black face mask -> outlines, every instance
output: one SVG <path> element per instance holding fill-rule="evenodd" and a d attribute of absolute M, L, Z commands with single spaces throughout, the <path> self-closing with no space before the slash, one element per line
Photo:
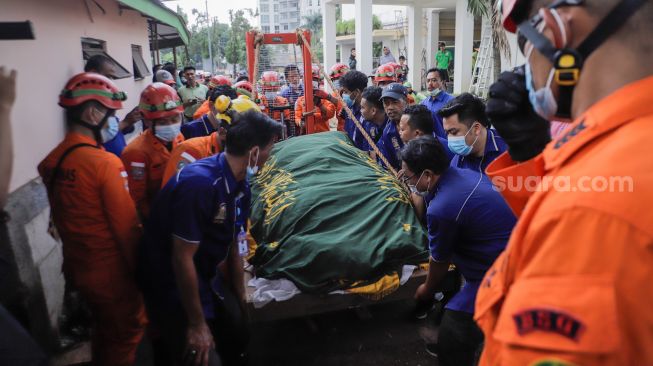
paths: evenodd
<path fill-rule="evenodd" d="M 607 15 L 576 49 L 568 48 L 558 49 L 543 35 L 536 29 L 537 25 L 543 19 L 538 15 L 519 24 L 518 28 L 521 39 L 519 43 L 524 44 L 526 39 L 531 42 L 534 48 L 551 61 L 555 69 L 554 80 L 559 87 L 558 109 L 556 113 L 557 117 L 565 119 L 571 118 L 571 107 L 573 92 L 580 76 L 580 72 L 586 59 L 613 34 L 620 29 L 633 14 L 648 1 L 644 0 L 623 0 L 613 9 Z M 579 6 L 583 4 L 584 0 L 557 0 L 547 8 L 553 9 L 565 6 Z"/>

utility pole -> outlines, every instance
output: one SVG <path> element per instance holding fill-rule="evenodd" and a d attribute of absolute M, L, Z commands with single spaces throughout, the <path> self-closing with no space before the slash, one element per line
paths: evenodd
<path fill-rule="evenodd" d="M 214 72 L 214 63 L 212 51 L 212 41 L 211 36 L 212 30 L 211 23 L 209 19 L 208 6 L 208 0 L 205 0 L 206 16 L 207 23 L 208 41 L 208 49 L 211 66 L 210 71 L 212 75 Z"/>

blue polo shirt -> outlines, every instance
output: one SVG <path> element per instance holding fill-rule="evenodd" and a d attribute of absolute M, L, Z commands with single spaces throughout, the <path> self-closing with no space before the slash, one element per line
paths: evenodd
<path fill-rule="evenodd" d="M 371 121 L 365 119 L 361 116 L 359 120 L 364 129 L 372 139 L 377 145 L 389 120 L 386 116 L 386 118 L 382 125 L 378 125 Z M 357 147 L 364 151 L 372 151 L 372 148 L 367 141 L 362 135 L 358 129 L 355 129 L 353 139 Z"/>
<path fill-rule="evenodd" d="M 172 239 L 175 236 L 199 247 L 194 259 L 198 280 L 200 298 L 206 318 L 214 318 L 214 293 L 221 294 L 221 283 L 217 269 L 217 265 L 226 258 L 230 248 L 242 226 L 246 230 L 246 219 L 249 215 L 251 196 L 249 184 L 244 180 L 237 183 L 226 161 L 225 154 L 221 153 L 198 161 L 186 166 L 162 188 L 152 208 L 152 213 L 146 224 L 139 262 L 139 277 L 149 312 L 155 312 L 154 316 L 163 316 L 172 311 L 182 311 L 172 261 Z"/>
<path fill-rule="evenodd" d="M 446 307 L 452 310 L 473 313 L 476 294 L 485 273 L 505 247 L 516 222 L 516 218 L 500 194 L 495 190 L 486 175 L 466 169 L 449 167 L 440 177 L 433 190 L 426 198 L 427 208 L 426 215 L 430 253 L 433 261 L 454 263 L 461 273 L 465 280 L 464 286 L 449 302 Z"/>
<path fill-rule="evenodd" d="M 388 121 L 385 126 L 382 135 L 377 144 L 380 151 L 396 171 L 401 170 L 401 157 L 400 152 L 404 145 L 401 139 L 398 131 L 397 124 L 392 121 Z"/>
<path fill-rule="evenodd" d="M 340 117 L 344 119 L 344 129 L 348 136 L 355 142 L 357 141 L 355 135 L 357 131 L 354 121 L 349 118 L 349 114 L 343 108 L 340 113 Z M 361 109 L 360 105 L 354 104 L 351 109 L 355 117 L 360 121 L 362 121 L 362 118 L 360 110 Z M 357 138 L 362 139 L 362 135 Z M 358 148 L 360 146 L 357 144 Z"/>
<path fill-rule="evenodd" d="M 119 157 L 121 156 L 122 152 L 126 146 L 126 141 L 123 132 L 119 131 L 113 139 L 102 144 L 106 151 L 114 154 Z"/>
<path fill-rule="evenodd" d="M 301 96 L 304 94 L 303 87 L 301 83 L 297 88 L 293 88 L 291 85 L 287 85 L 281 90 L 279 94 L 283 97 L 287 99 L 290 105 L 295 105 L 296 100 Z"/>
<path fill-rule="evenodd" d="M 448 158 L 448 161 L 451 162 L 452 160 L 456 155 L 449 148 L 447 139 L 437 136 L 434 132 L 434 137 L 438 140 L 443 147 L 444 150 Z"/>
<path fill-rule="evenodd" d="M 216 131 L 215 130 L 209 119 L 208 115 L 205 114 L 201 117 L 195 120 L 189 122 L 181 126 L 181 132 L 185 139 L 207 136 Z"/>
<path fill-rule="evenodd" d="M 451 166 L 463 169 L 470 169 L 474 171 L 479 171 L 485 173 L 487 166 L 500 155 L 507 150 L 507 146 L 503 139 L 498 134 L 498 133 L 490 128 L 488 128 L 487 138 L 484 153 L 482 157 L 478 157 L 470 155 L 466 156 L 455 155 L 451 161 Z"/>
<path fill-rule="evenodd" d="M 428 97 L 421 102 L 421 104 L 426 106 L 431 112 L 434 123 L 434 130 L 437 136 L 447 139 L 447 136 L 443 127 L 443 122 L 441 117 L 437 113 L 447 104 L 455 97 L 443 91 L 434 97 Z"/>

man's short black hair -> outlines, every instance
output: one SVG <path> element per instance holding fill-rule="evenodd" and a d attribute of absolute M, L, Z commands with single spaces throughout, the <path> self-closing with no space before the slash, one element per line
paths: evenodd
<path fill-rule="evenodd" d="M 381 99 L 382 92 L 383 88 L 376 86 L 368 86 L 363 90 L 362 94 L 362 98 L 364 98 L 367 102 L 371 104 L 376 108 L 382 110 L 384 109 L 382 100 Z"/>
<path fill-rule="evenodd" d="M 235 83 L 245 80 L 245 81 L 249 81 L 249 77 L 246 75 L 241 75 L 239 76 L 238 76 L 235 82 Z"/>
<path fill-rule="evenodd" d="M 290 71 L 294 70 L 295 71 L 299 74 L 300 74 L 300 71 L 298 67 L 294 64 L 289 64 L 284 67 L 284 71 L 283 72 L 286 79 L 287 81 Z"/>
<path fill-rule="evenodd" d="M 485 112 L 485 105 L 483 100 L 469 93 L 463 93 L 453 99 L 444 107 L 438 112 L 438 115 L 443 118 L 449 117 L 455 114 L 458 114 L 458 120 L 469 128 L 471 127 L 473 123 L 477 121 L 482 125 L 488 129 L 491 125 Z"/>
<path fill-rule="evenodd" d="M 230 127 L 227 132 L 225 147 L 227 153 L 237 156 L 244 156 L 249 150 L 255 146 L 262 148 L 266 147 L 275 137 L 280 139 L 282 132 L 282 125 L 265 114 L 257 111 L 250 110 L 235 115 Z"/>
<path fill-rule="evenodd" d="M 408 108 L 402 113 L 409 116 L 408 125 L 414 130 L 418 130 L 422 131 L 426 135 L 432 135 L 434 131 L 434 124 L 431 112 L 426 106 L 419 104 L 406 107 Z"/>
<path fill-rule="evenodd" d="M 85 66 L 84 69 L 85 72 L 89 72 L 93 71 L 97 72 L 101 69 L 103 65 L 107 64 L 111 64 L 112 62 L 108 57 L 104 55 L 99 54 L 97 55 L 91 56 L 87 61 Z"/>
<path fill-rule="evenodd" d="M 356 70 L 352 70 L 343 75 L 339 80 L 340 86 L 345 88 L 350 91 L 358 90 L 363 91 L 366 87 L 368 83 L 368 76 L 361 72 Z"/>
<path fill-rule="evenodd" d="M 430 136 L 421 136 L 410 141 L 405 145 L 401 152 L 401 157 L 403 161 L 413 173 L 419 176 L 427 169 L 432 171 L 437 175 L 441 175 L 449 166 L 449 159 L 441 143 L 435 137 Z"/>
<path fill-rule="evenodd" d="M 401 55 L 400 57 L 399 55 L 399 60 L 406 60 L 405 56 Z"/>
<path fill-rule="evenodd" d="M 446 48 L 446 44 L 443 42 L 439 42 L 438 44 L 438 48 L 439 47 L 445 46 Z"/>
<path fill-rule="evenodd" d="M 443 81 L 447 81 L 445 79 L 447 75 L 444 74 L 444 70 L 440 69 L 434 67 L 427 70 L 426 75 L 433 72 L 437 73 L 439 78 Z"/>
<path fill-rule="evenodd" d="M 163 65 L 162 69 L 168 71 L 172 76 L 177 75 L 177 73 L 176 66 L 172 63 L 168 62 Z"/>
<path fill-rule="evenodd" d="M 191 70 L 196 71 L 196 68 L 194 66 L 188 65 L 183 68 L 183 72 L 185 73 L 186 71 Z"/>
<path fill-rule="evenodd" d="M 209 98 L 208 98 L 210 102 L 215 102 L 219 96 L 224 95 L 230 98 L 231 99 L 235 99 L 238 97 L 236 92 L 231 86 L 227 85 L 218 85 L 210 91 Z"/>

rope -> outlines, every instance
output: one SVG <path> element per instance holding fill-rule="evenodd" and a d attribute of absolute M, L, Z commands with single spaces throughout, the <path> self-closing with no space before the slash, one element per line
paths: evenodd
<path fill-rule="evenodd" d="M 254 45 L 255 56 L 254 57 L 254 74 L 253 76 L 254 80 L 250 81 L 255 86 L 258 82 L 258 62 L 260 54 L 260 48 L 259 46 L 263 44 L 263 35 L 257 30 L 255 30 Z M 258 93 L 257 88 L 253 88 L 253 100 L 256 101 L 258 97 Z"/>
<path fill-rule="evenodd" d="M 343 100 L 341 96 L 336 92 L 336 97 L 342 105 L 349 117 L 354 123 L 357 129 L 359 130 L 374 152 L 396 178 L 397 173 L 377 147 L 374 141 L 363 127 L 359 120 L 356 118 L 351 110 Z M 324 78 L 332 90 L 337 90 L 330 78 L 326 73 L 322 65 L 315 55 L 310 51 L 310 43 L 308 43 L 301 29 L 297 29 L 297 34 L 301 37 L 304 47 L 309 47 L 308 49 L 313 63 L 317 65 Z"/>

